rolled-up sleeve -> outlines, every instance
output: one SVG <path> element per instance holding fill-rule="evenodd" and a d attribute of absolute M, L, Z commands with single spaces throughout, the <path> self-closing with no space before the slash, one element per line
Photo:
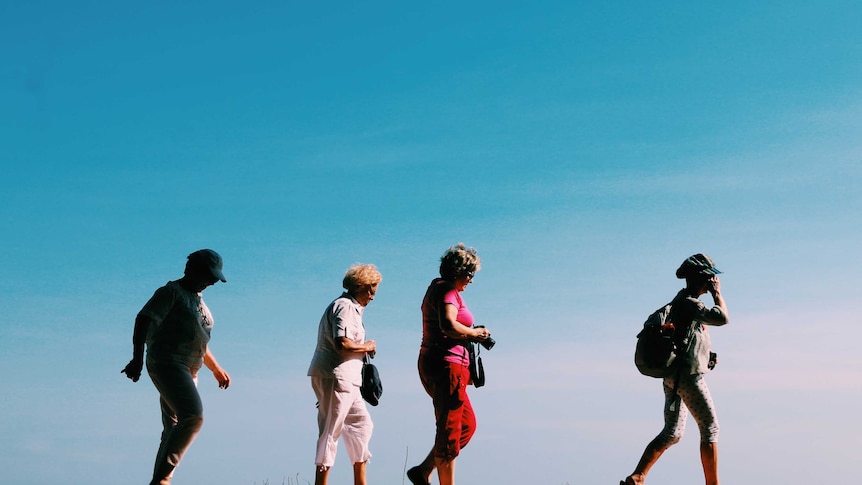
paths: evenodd
<path fill-rule="evenodd" d="M 334 340 L 344 337 L 361 343 L 365 335 L 361 335 L 363 326 L 361 313 L 356 307 L 356 305 L 350 303 L 349 300 L 339 300 L 333 307 L 331 315 L 332 329 L 332 336 Z"/>
<path fill-rule="evenodd" d="M 176 299 L 176 293 L 166 285 L 157 289 L 149 300 L 139 312 L 138 315 L 149 318 L 156 325 L 160 325 L 172 308 Z"/>
<path fill-rule="evenodd" d="M 726 313 L 720 306 L 714 306 L 708 309 L 706 305 L 700 302 L 697 313 L 696 319 L 706 325 L 719 326 L 726 325 L 729 321 Z"/>

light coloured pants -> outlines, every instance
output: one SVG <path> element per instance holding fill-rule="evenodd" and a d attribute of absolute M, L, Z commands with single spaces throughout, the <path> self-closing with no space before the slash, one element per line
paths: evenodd
<path fill-rule="evenodd" d="M 689 411 L 699 427 L 701 443 L 714 443 L 718 442 L 719 427 L 714 404 L 710 393 L 702 374 L 690 375 L 680 376 L 676 392 L 674 394 L 674 377 L 665 378 L 663 383 L 665 398 L 664 418 L 665 422 L 664 428 L 657 438 L 662 443 L 668 446 L 675 444 L 681 439 L 685 431 L 686 421 Z"/>
<path fill-rule="evenodd" d="M 159 450 L 156 458 L 151 485 L 164 485 L 169 483 L 175 469 L 203 426 L 203 407 L 197 388 L 196 369 L 192 370 L 188 366 L 176 363 L 148 364 L 147 369 L 152 381 L 159 392 L 163 427 Z"/>
<path fill-rule="evenodd" d="M 317 443 L 315 465 L 329 468 L 334 464 L 339 437 L 343 436 L 346 450 L 352 463 L 360 463 L 368 461 L 372 456 L 368 448 L 373 429 L 373 424 L 358 386 L 340 379 L 311 376 L 312 386 L 318 401 L 318 415 L 319 437 Z"/>

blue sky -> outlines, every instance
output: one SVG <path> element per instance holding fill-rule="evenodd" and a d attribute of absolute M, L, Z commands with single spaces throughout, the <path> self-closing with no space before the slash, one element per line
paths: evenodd
<path fill-rule="evenodd" d="M 401 483 L 404 463 L 416 463 L 432 443 L 433 414 L 414 369 L 420 331 L 419 302 L 445 248 L 460 241 L 478 248 L 484 267 L 464 296 L 478 321 L 491 328 L 499 345 L 484 355 L 489 385 L 472 392 L 480 429 L 457 467 L 463 483 L 614 483 L 631 471 L 644 445 L 661 429 L 661 384 L 637 374 L 630 360 L 640 322 L 679 289 L 674 268 L 694 251 L 710 253 L 721 269 L 732 323 L 711 333 L 722 362 L 708 377 L 722 423 L 720 473 L 728 483 L 837 483 L 853 475 L 862 427 L 858 313 L 862 146 L 862 38 L 857 31 L 861 8 L 852 2 L 726 2 L 720 5 L 628 2 L 447 2 L 425 5 L 274 2 L 161 3 L 33 1 L 0 5 L 0 373 L 0 474 L 7 483 L 143 483 L 148 477 L 159 433 L 158 396 L 147 378 L 134 385 L 118 373 L 130 357 L 133 317 L 155 288 L 181 275 L 185 254 L 209 246 L 224 255 L 227 280 L 204 293 L 216 321 L 211 347 L 234 381 L 222 392 L 207 373 L 200 380 L 208 422 L 177 474 L 176 483 L 258 484 L 311 479 L 316 426 L 313 394 L 306 375 L 321 311 L 339 293 L 343 271 L 356 261 L 377 263 L 385 278 L 365 317 L 369 337 L 377 339 L 385 394 L 372 413 L 376 425 L 368 476 L 375 483 Z M 697 428 L 690 421 L 688 435 L 653 469 L 652 484 L 698 481 Z M 348 481 L 350 466 L 342 448 L 332 475 L 333 482 Z"/>

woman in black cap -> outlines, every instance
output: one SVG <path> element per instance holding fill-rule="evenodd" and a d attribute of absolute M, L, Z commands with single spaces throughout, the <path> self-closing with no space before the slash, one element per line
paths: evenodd
<path fill-rule="evenodd" d="M 170 483 L 173 472 L 202 427 L 203 421 L 202 403 L 197 388 L 197 372 L 203 365 L 211 370 L 220 387 L 226 389 L 230 384 L 230 376 L 219 365 L 208 347 L 213 318 L 201 295 L 203 290 L 219 281 L 227 282 L 222 272 L 223 264 L 221 256 L 213 250 L 203 249 L 189 255 L 183 277 L 158 289 L 137 315 L 133 335 L 133 358 L 121 372 L 134 382 L 139 380 L 144 362 L 144 344 L 146 343 L 146 364 L 151 380 L 159 392 L 163 426 L 160 446 L 156 459 L 151 485 L 166 485 Z"/>
<path fill-rule="evenodd" d="M 684 432 L 687 415 L 690 411 L 698 425 L 701 439 L 700 450 L 706 485 L 718 485 L 718 451 L 717 442 L 719 426 L 711 396 L 703 375 L 716 364 L 715 354 L 711 354 L 709 333 L 705 325 L 721 326 L 728 323 L 727 308 L 720 291 L 719 271 L 710 258 L 702 254 L 695 254 L 685 260 L 675 273 L 677 277 L 686 279 L 686 287 L 679 292 L 672 302 L 669 320 L 674 326 L 674 335 L 678 348 L 687 349 L 679 370 L 674 376 L 665 378 L 663 384 L 665 396 L 664 420 L 665 424 L 661 433 L 648 444 L 634 472 L 623 480 L 619 485 L 642 485 L 650 469 L 667 449 L 680 440 Z M 715 305 L 709 309 L 698 297 L 710 292 Z"/>

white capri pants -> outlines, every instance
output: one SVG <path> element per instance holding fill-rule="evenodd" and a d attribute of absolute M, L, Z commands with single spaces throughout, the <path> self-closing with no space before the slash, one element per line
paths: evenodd
<path fill-rule="evenodd" d="M 318 401 L 318 418 L 319 434 L 315 462 L 316 466 L 330 468 L 334 463 L 339 439 L 343 434 L 346 451 L 352 463 L 360 463 L 368 461 L 372 456 L 368 448 L 373 429 L 373 424 L 358 386 L 341 379 L 311 376 L 312 386 Z"/>
<path fill-rule="evenodd" d="M 665 378 L 663 384 L 665 396 L 664 418 L 665 422 L 664 428 L 657 438 L 662 444 L 669 446 L 678 442 L 684 434 L 687 416 L 690 411 L 698 426 L 702 443 L 714 443 L 718 442 L 719 427 L 715 407 L 705 380 L 702 374 L 680 376 L 675 395 L 674 390 L 674 377 Z"/>

